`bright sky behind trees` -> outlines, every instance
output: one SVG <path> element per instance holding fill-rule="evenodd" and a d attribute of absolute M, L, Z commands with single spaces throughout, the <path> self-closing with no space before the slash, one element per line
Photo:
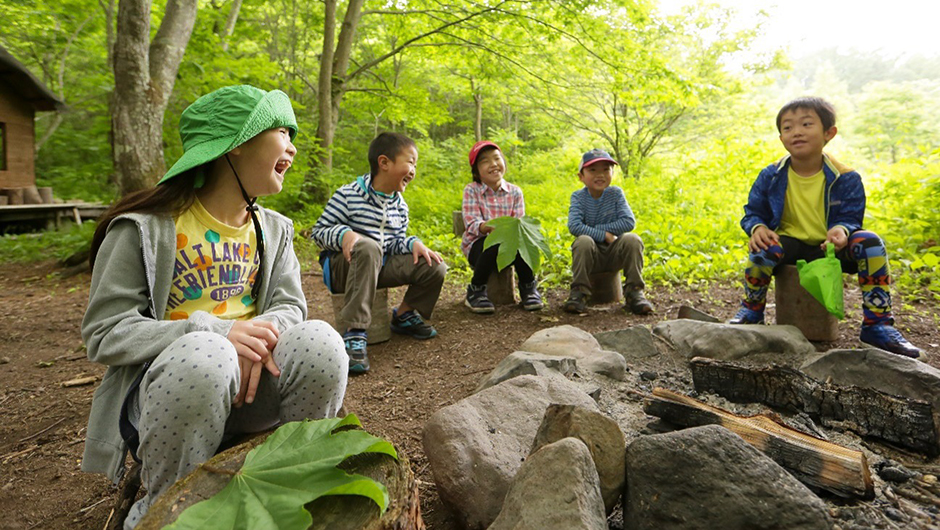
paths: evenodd
<path fill-rule="evenodd" d="M 853 48 L 860 51 L 881 52 L 893 55 L 913 54 L 940 55 L 940 39 L 937 34 L 936 22 L 940 17 L 940 3 L 935 0 L 894 0 L 888 3 L 881 0 L 711 0 L 722 6 L 734 8 L 742 24 L 755 20 L 757 12 L 764 10 L 771 16 L 757 45 L 762 51 L 785 47 L 793 58 L 821 49 L 835 47 Z M 659 0 L 664 13 L 676 13 L 684 5 L 692 4 L 696 0 Z"/>

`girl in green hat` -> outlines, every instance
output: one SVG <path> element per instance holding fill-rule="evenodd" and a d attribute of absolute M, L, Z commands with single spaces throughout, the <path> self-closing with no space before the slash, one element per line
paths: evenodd
<path fill-rule="evenodd" d="M 307 305 L 301 287 L 299 263 L 292 246 L 293 224 L 288 218 L 254 204 L 257 197 L 278 193 L 296 152 L 292 141 L 298 129 L 288 96 L 279 91 L 266 92 L 248 85 L 222 88 L 198 99 L 183 112 L 179 126 L 185 152 L 154 188 L 130 194 L 113 205 L 100 220 L 91 246 L 92 286 L 81 330 L 90 360 L 109 366 L 91 406 L 82 470 L 107 473 L 115 482 L 121 480 L 127 451 L 141 463 L 141 478 L 147 495 L 135 504 L 123 526 L 133 529 L 158 495 L 215 453 L 224 439 L 236 434 L 261 431 L 287 421 L 335 416 L 342 403 L 347 381 L 348 360 L 341 337 L 324 321 L 305 321 Z"/>

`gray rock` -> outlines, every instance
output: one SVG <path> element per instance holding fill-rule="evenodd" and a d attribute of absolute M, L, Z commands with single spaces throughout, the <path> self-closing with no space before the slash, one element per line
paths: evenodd
<path fill-rule="evenodd" d="M 569 437 L 576 438 L 584 443 L 591 453 L 600 481 L 601 492 L 607 514 L 611 513 L 619 501 L 624 481 L 625 449 L 625 438 L 617 423 L 612 419 L 598 412 L 575 406 L 551 404 L 546 411 L 533 443 L 532 453 L 545 446 Z"/>
<path fill-rule="evenodd" d="M 677 317 L 680 319 L 687 319 L 717 323 L 722 321 L 718 318 L 689 306 L 683 305 L 679 308 Z"/>
<path fill-rule="evenodd" d="M 646 326 L 634 326 L 629 328 L 613 331 L 597 333 L 593 335 L 602 349 L 617 352 L 629 360 L 637 360 L 657 356 L 659 352 L 654 344 L 651 331 Z"/>
<path fill-rule="evenodd" d="M 820 381 L 829 381 L 833 384 L 843 386 L 855 386 L 877 390 L 889 394 L 932 403 L 935 415 L 940 413 L 940 370 L 917 360 L 883 351 L 879 349 L 871 348 L 858 350 L 832 350 L 807 360 L 800 369 L 809 376 Z"/>
<path fill-rule="evenodd" d="M 878 475 L 884 480 L 897 483 L 904 483 L 917 476 L 916 472 L 910 470 L 899 464 L 886 466 L 878 470 Z"/>
<path fill-rule="evenodd" d="M 673 344 L 679 354 L 689 359 L 698 356 L 722 360 L 738 360 L 756 354 L 772 353 L 777 355 L 781 364 L 800 365 L 806 357 L 816 353 L 815 347 L 794 326 L 764 326 L 760 325 L 740 326 L 703 322 L 692 320 L 674 320 L 661 322 L 654 327 L 653 332 Z"/>
<path fill-rule="evenodd" d="M 607 530 L 607 523 L 596 471 L 590 453 L 584 443 L 574 438 L 565 438 L 554 443 L 544 446 L 529 457 L 519 470 L 508 491 L 501 512 L 488 530 L 544 530 L 549 529 L 582 530 Z"/>
<path fill-rule="evenodd" d="M 546 409 L 552 403 L 579 405 L 590 410 L 598 410 L 595 402 L 576 385 L 560 377 L 519 376 L 484 390 L 436 412 L 430 417 L 423 430 L 423 447 L 428 459 L 440 497 L 452 510 L 463 528 L 473 530 L 486 528 L 498 515 L 512 479 L 528 454 Z"/>
<path fill-rule="evenodd" d="M 712 425 L 663 434 L 640 437 L 632 442 L 627 449 L 626 464 L 627 483 L 624 495 L 624 527 L 636 530 L 668 529 L 673 530 L 717 528 L 731 530 L 787 529 L 792 530 L 829 529 L 831 525 L 825 504 L 781 467 L 737 436 L 723 427 Z"/>
<path fill-rule="evenodd" d="M 523 351 L 540 353 L 545 355 L 563 357 L 572 357 L 576 359 L 578 368 L 600 374 L 621 381 L 626 379 L 626 362 L 622 355 L 616 352 L 602 350 L 599 343 L 590 333 L 570 325 L 565 325 L 541 330 L 535 333 L 527 339 L 519 349 Z"/>
<path fill-rule="evenodd" d="M 546 355 L 532 352 L 517 351 L 507 356 L 487 375 L 482 379 L 475 392 L 488 388 L 504 381 L 520 375 L 529 375 L 546 376 L 553 373 L 565 376 L 571 375 L 577 368 L 576 360 L 571 357 L 562 357 Z"/>

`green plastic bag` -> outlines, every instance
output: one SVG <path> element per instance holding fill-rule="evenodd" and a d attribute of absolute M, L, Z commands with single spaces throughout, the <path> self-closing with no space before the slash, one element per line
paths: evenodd
<path fill-rule="evenodd" d="M 826 256 L 808 263 L 804 260 L 798 260 L 796 266 L 798 271 L 800 284 L 804 288 L 831 313 L 840 319 L 844 318 L 843 288 L 842 279 L 842 270 L 840 262 L 835 256 L 834 244 L 829 243 L 826 247 Z"/>

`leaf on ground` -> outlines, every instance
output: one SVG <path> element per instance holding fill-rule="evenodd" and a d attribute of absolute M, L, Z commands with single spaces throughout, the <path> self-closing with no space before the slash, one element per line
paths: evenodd
<path fill-rule="evenodd" d="M 348 426 L 362 427 L 357 417 L 350 413 L 344 418 L 294 422 L 283 425 L 267 438 L 265 442 L 249 452 L 241 469 L 219 494 L 186 509 L 174 523 L 166 528 L 177 530 L 207 528 L 226 530 L 245 530 L 258 528 L 306 529 L 312 524 L 312 516 L 303 506 L 324 495 L 360 495 L 372 499 L 383 513 L 388 505 L 388 494 L 384 485 L 364 476 L 347 473 L 336 466 L 351 456 L 366 453 L 383 453 L 397 459 L 397 453 L 390 443 L 360 430 L 352 429 L 336 430 Z"/>
<path fill-rule="evenodd" d="M 552 253 L 541 232 L 541 225 L 538 219 L 528 216 L 518 218 L 506 216 L 488 220 L 487 225 L 493 227 L 494 231 L 487 235 L 484 250 L 498 244 L 497 264 L 498 270 L 502 270 L 511 265 L 515 259 L 517 253 L 536 274 L 540 268 L 541 253 L 551 260 Z"/>

